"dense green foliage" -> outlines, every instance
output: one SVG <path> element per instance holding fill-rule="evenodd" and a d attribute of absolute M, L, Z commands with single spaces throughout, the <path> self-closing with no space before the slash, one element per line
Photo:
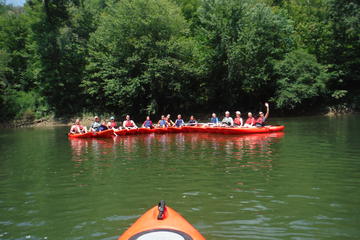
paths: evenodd
<path fill-rule="evenodd" d="M 193 47 L 196 43 L 187 37 L 189 30 L 187 23 L 176 5 L 166 0 L 125 0 L 116 4 L 110 9 L 106 10 L 100 19 L 98 29 L 90 36 L 88 63 L 86 70 L 86 76 L 83 81 L 83 85 L 87 93 L 94 97 L 95 101 L 103 103 L 97 107 L 105 107 L 114 112 L 118 110 L 135 113 L 138 111 L 146 113 L 154 113 L 165 110 L 172 105 L 176 105 L 180 108 L 185 108 L 189 101 L 196 101 L 197 72 L 194 60 Z M 164 102 L 171 103 L 165 106 Z M 192 92 L 191 97 L 188 92 Z"/>
<path fill-rule="evenodd" d="M 306 110 L 323 105 L 348 104 L 357 109 L 360 104 L 360 2 L 353 0 L 345 1 L 337 0 L 181 0 L 28 0 L 23 8 L 4 5 L 4 1 L 0 1 L 0 113 L 4 119 L 41 117 L 52 112 L 60 116 L 76 114 L 83 111 L 112 112 L 119 114 L 157 114 L 176 111 L 188 112 L 229 109 L 256 110 L 259 103 L 268 100 L 280 111 Z"/>

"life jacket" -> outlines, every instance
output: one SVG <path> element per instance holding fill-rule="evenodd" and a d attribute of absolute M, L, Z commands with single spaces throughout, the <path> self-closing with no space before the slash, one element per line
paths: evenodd
<path fill-rule="evenodd" d="M 217 117 L 215 118 L 212 117 L 210 121 L 211 121 L 211 123 L 217 124 L 219 121 Z"/>
<path fill-rule="evenodd" d="M 125 127 L 134 127 L 134 125 L 132 121 L 133 120 L 126 120 Z"/>
<path fill-rule="evenodd" d="M 167 121 L 165 120 L 160 120 L 160 126 L 164 126 L 167 127 L 168 125 Z"/>
<path fill-rule="evenodd" d="M 184 123 L 185 122 L 181 119 L 177 119 L 175 122 L 175 125 L 178 127 L 182 126 Z"/>
<path fill-rule="evenodd" d="M 114 128 L 117 127 L 117 123 L 115 122 L 111 122 L 110 127 Z"/>
<path fill-rule="evenodd" d="M 231 126 L 233 121 L 231 117 L 225 117 L 222 121 L 222 123 L 227 125 L 230 126 Z"/>
<path fill-rule="evenodd" d="M 103 131 L 109 129 L 104 125 L 100 125 L 98 129 L 98 131 Z"/>
<path fill-rule="evenodd" d="M 75 131 L 75 133 L 79 131 L 77 131 L 79 127 L 80 132 L 79 132 L 80 134 L 83 130 L 85 128 L 81 125 L 74 124 L 73 126 L 72 124 L 71 131 Z"/>
<path fill-rule="evenodd" d="M 255 118 L 253 117 L 249 118 L 248 118 L 245 123 L 245 124 L 254 125 L 255 123 Z"/>
<path fill-rule="evenodd" d="M 147 120 L 142 124 L 146 127 L 150 127 L 148 128 L 152 127 L 152 121 L 151 120 Z"/>
<path fill-rule="evenodd" d="M 94 123 L 90 126 L 95 129 L 96 129 L 101 125 L 100 122 L 95 122 L 97 121 L 93 122 Z"/>
<path fill-rule="evenodd" d="M 264 118 L 260 116 L 260 118 L 259 116 L 255 123 L 256 125 L 260 125 L 263 126 L 265 122 Z"/>
<path fill-rule="evenodd" d="M 234 124 L 240 126 L 241 124 L 241 118 L 237 117 L 234 119 Z"/>

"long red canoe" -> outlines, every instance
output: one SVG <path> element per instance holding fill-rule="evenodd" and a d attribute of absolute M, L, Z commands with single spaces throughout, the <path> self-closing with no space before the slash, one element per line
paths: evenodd
<path fill-rule="evenodd" d="M 117 239 L 120 240 L 205 240 L 205 239 L 198 230 L 197 230 L 177 212 L 169 207 L 165 206 L 165 202 L 161 201 L 158 206 L 155 206 L 149 210 L 144 214 L 128 229 Z"/>

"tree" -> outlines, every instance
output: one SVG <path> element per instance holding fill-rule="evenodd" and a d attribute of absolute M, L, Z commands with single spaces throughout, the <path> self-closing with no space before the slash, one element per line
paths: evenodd
<path fill-rule="evenodd" d="M 15 88 L 19 90 L 28 90 L 33 87 L 33 84 L 29 78 L 26 74 L 27 63 L 29 59 L 29 55 L 25 48 L 28 31 L 28 27 L 26 21 L 22 12 L 22 9 L 9 7 L 4 13 L 0 15 L 0 49 L 2 49 L 2 55 L 7 54 L 8 58 L 6 66 L 9 70 L 3 73 L 3 78 L 6 78 L 6 83 L 8 87 Z"/>
<path fill-rule="evenodd" d="M 311 100 L 318 99 L 318 97 L 325 93 L 327 81 L 328 81 L 330 76 L 325 67 L 317 62 L 316 58 L 312 55 L 300 49 L 298 49 L 287 54 L 284 59 L 276 62 L 275 67 L 275 73 L 277 77 L 275 97 L 271 100 L 275 102 L 277 108 L 282 109 L 293 109 L 300 106 L 305 103 L 311 103 Z"/>
<path fill-rule="evenodd" d="M 126 113 L 154 113 L 164 111 L 175 105 L 177 109 L 186 109 L 189 103 L 196 100 L 195 92 L 198 88 L 196 80 L 196 70 L 193 58 L 193 47 L 195 43 L 186 36 L 189 30 L 187 23 L 181 14 L 178 6 L 166 0 L 124 0 L 107 9 L 101 17 L 98 29 L 91 36 L 89 46 L 89 55 L 87 69 L 87 77 L 83 82 L 86 92 L 92 96 L 98 108 L 105 107 L 111 111 Z"/>
<path fill-rule="evenodd" d="M 42 95 L 46 96 L 47 101 L 57 115 L 72 114 L 81 111 L 85 101 L 83 90 L 80 86 L 86 63 L 85 59 L 87 54 L 87 41 L 91 32 L 95 30 L 94 12 L 98 9 L 95 4 L 103 1 L 81 1 L 80 7 L 77 1 L 57 1 L 47 0 L 43 2 L 38 0 L 29 2 L 26 7 L 31 29 L 28 47 L 32 53 L 32 63 L 28 70 L 38 82 L 39 88 Z M 91 3 L 94 8 L 91 11 L 87 5 Z"/>
<path fill-rule="evenodd" d="M 332 31 L 331 42 L 329 49 L 329 57 L 328 62 L 332 65 L 332 69 L 337 75 L 330 84 L 329 88 L 335 91 L 338 90 L 349 92 L 350 102 L 356 102 L 358 108 L 360 105 L 360 83 L 360 68 L 359 70 L 360 62 L 360 2 L 353 0 L 344 2 L 337 0 L 329 0 L 329 20 L 331 24 Z"/>
<path fill-rule="evenodd" d="M 203 46 L 202 59 L 208 70 L 206 86 L 208 97 L 212 103 L 216 103 L 222 107 L 226 106 L 231 107 L 239 104 L 240 102 L 245 105 L 253 105 L 257 102 L 272 96 L 274 83 L 272 75 L 273 71 L 273 62 L 282 58 L 287 52 L 291 51 L 294 46 L 292 36 L 293 29 L 291 23 L 282 12 L 275 12 L 267 5 L 253 1 L 223 0 L 225 1 L 204 1 L 199 11 L 199 19 L 198 38 Z M 227 96 L 219 99 L 218 96 Z"/>

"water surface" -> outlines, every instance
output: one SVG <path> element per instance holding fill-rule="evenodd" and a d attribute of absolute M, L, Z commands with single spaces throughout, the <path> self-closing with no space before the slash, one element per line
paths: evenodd
<path fill-rule="evenodd" d="M 359 114 L 334 118 L 320 117 L 292 118 L 277 122 L 286 124 L 286 131 L 281 133 L 239 136 L 226 136 L 200 133 L 192 134 L 188 133 L 178 134 L 125 136 L 102 140 L 94 139 L 67 139 L 66 129 L 62 127 L 42 129 L 0 129 L 0 239 L 115 239 L 145 211 L 163 199 L 200 230 L 207 239 L 221 240 L 240 239 L 360 239 L 360 139 Z"/>

